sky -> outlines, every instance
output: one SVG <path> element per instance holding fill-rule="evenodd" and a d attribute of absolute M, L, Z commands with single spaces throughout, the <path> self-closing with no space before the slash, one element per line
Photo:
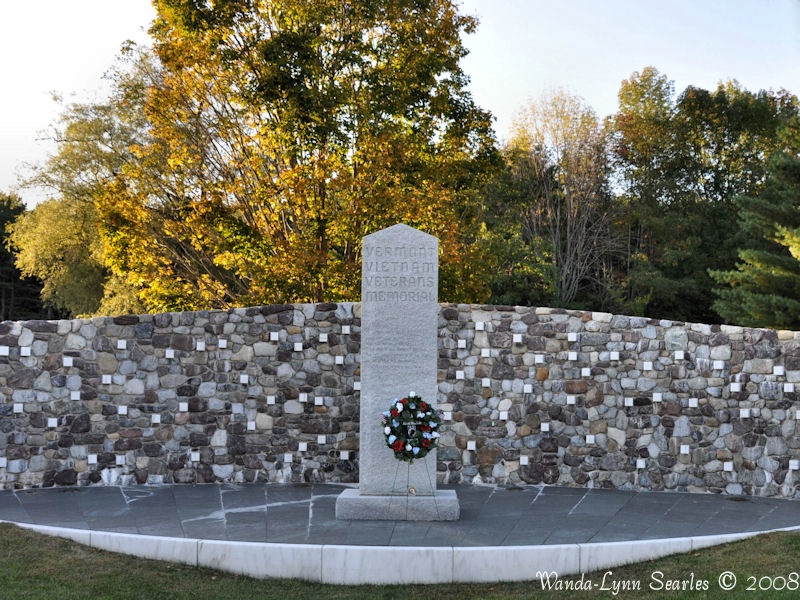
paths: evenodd
<path fill-rule="evenodd" d="M 507 139 L 516 114 L 527 104 L 558 88 L 579 96 L 602 117 L 614 113 L 620 82 L 647 66 L 653 66 L 674 82 L 677 93 L 691 85 L 713 90 L 720 81 L 735 79 L 749 91 L 784 88 L 800 95 L 800 0 L 460 0 L 462 12 L 479 17 L 478 31 L 463 40 L 470 53 L 461 63 L 471 79 L 470 90 L 478 104 L 493 113 L 499 141 Z M 126 39 L 147 43 L 146 31 L 154 14 L 149 0 L 0 0 L 0 181 L 0 191 L 17 191 L 30 207 L 44 197 L 42 191 L 19 189 L 18 178 L 27 163 L 41 164 L 55 148 L 47 139 L 61 109 L 51 99 L 54 91 L 68 101 L 100 100 L 105 92 L 103 75 L 113 64 L 122 44 Z"/>

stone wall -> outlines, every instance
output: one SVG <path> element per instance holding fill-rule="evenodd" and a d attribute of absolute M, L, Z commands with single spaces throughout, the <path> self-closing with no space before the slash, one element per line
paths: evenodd
<path fill-rule="evenodd" d="M 800 342 L 793 332 L 681 323 L 598 313 L 541 308 L 442 305 L 439 323 L 439 406 L 445 418 L 438 457 L 439 483 L 533 483 L 657 490 L 703 491 L 795 497 L 800 466 L 800 442 L 795 430 L 800 403 L 794 386 L 800 381 Z M 0 480 L 5 489 L 56 485 L 194 483 L 222 481 L 358 481 L 360 304 L 330 303 L 58 321 L 0 322 Z"/>

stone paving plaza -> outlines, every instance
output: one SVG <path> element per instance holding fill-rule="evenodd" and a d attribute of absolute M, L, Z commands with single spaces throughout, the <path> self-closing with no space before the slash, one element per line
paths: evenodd
<path fill-rule="evenodd" d="M 46 533 L 65 536 L 96 547 L 160 559 L 209 566 L 260 577 L 291 577 L 332 583 L 485 581 L 535 579 L 537 571 L 554 570 L 562 574 L 585 572 L 731 541 L 761 532 L 800 527 L 800 502 L 785 499 L 662 492 L 635 492 L 543 486 L 505 487 L 460 485 L 451 487 L 458 495 L 461 512 L 459 521 L 348 521 L 334 518 L 335 503 L 344 486 L 332 484 L 212 484 L 162 486 L 54 488 L 0 492 L 0 520 L 29 525 Z M 417 572 L 374 569 L 375 560 L 390 560 L 410 554 L 429 558 L 415 561 Z M 420 562 L 430 569 L 418 570 Z"/>

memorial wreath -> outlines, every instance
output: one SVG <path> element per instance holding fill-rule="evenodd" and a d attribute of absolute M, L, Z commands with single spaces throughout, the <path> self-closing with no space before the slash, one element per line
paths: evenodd
<path fill-rule="evenodd" d="M 422 458 L 431 450 L 436 448 L 438 443 L 440 419 L 438 412 L 420 397 L 411 392 L 407 397 L 394 400 L 390 409 L 384 412 L 382 416 L 382 423 L 387 446 L 393 450 L 395 457 L 399 460 L 411 462 L 415 459 Z"/>

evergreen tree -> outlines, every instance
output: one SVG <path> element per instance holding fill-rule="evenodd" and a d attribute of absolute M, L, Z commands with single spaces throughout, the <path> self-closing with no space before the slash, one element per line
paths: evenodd
<path fill-rule="evenodd" d="M 800 330 L 800 158 L 784 153 L 772 162 L 767 184 L 759 195 L 739 197 L 743 228 L 750 241 L 749 247 L 739 250 L 739 262 L 734 270 L 710 272 L 715 281 L 725 287 L 715 291 L 718 297 L 713 307 L 722 318 L 728 322 L 746 326 Z"/>

